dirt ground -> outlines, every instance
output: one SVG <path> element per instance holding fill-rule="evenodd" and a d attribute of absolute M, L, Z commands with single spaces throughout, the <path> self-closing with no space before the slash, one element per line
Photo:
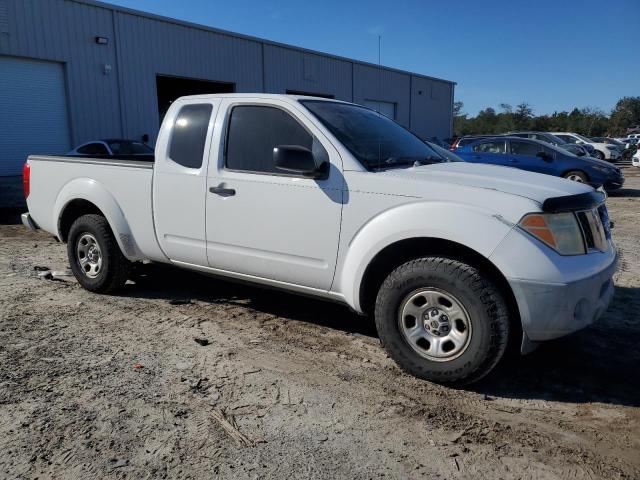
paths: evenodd
<path fill-rule="evenodd" d="M 83 291 L 71 277 L 55 280 L 39 278 L 35 265 L 63 271 L 67 266 L 65 247 L 41 232 L 33 233 L 18 225 L 0 226 L 0 478 L 313 478 L 328 479 L 345 478 L 640 479 L 640 177 L 628 178 L 627 188 L 608 200 L 621 259 L 613 304 L 601 322 L 575 335 L 546 344 L 529 356 L 507 360 L 484 383 L 460 391 L 405 376 L 382 351 L 371 322 L 339 306 L 289 294 L 242 286 L 168 268 L 149 267 L 118 296 L 100 296 Z"/>

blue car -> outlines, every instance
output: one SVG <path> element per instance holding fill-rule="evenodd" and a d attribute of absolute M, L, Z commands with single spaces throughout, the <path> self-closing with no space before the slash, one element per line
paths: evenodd
<path fill-rule="evenodd" d="M 621 170 L 608 162 L 586 157 L 579 157 L 566 150 L 557 147 L 548 143 L 537 140 L 506 136 L 482 138 L 455 149 L 455 154 L 470 163 L 483 163 L 513 167 L 534 172 L 566 178 L 575 181 L 589 184 L 597 188 L 601 186 L 607 190 L 614 190 L 622 187 L 624 180 Z"/>

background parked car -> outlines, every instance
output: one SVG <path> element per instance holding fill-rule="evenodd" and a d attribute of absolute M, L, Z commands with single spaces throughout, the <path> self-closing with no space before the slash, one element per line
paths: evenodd
<path fill-rule="evenodd" d="M 528 132 L 508 132 L 506 135 L 543 141 L 564 149 L 565 149 L 578 156 L 587 156 L 597 158 L 595 148 L 589 144 L 585 144 L 579 145 L 579 148 L 575 148 L 578 144 L 566 141 L 548 132 L 542 132 L 530 131 Z"/>
<path fill-rule="evenodd" d="M 620 169 L 604 161 L 588 157 L 579 157 L 567 151 L 550 144 L 536 140 L 513 137 L 500 136 L 480 139 L 457 149 L 455 153 L 466 161 L 474 163 L 486 163 L 513 167 L 544 174 L 562 177 L 579 182 L 588 183 L 595 187 L 603 186 L 607 190 L 614 190 L 619 188 L 625 183 Z"/>
<path fill-rule="evenodd" d="M 111 158 L 115 157 L 123 159 L 131 159 L 138 160 L 153 161 L 154 155 L 154 150 L 144 143 L 136 141 L 124 139 L 103 139 L 87 142 L 75 148 L 66 154 L 69 156 L 93 156 L 101 158 Z"/>
<path fill-rule="evenodd" d="M 630 159 L 633 155 L 637 149 L 634 143 L 625 143 L 618 140 L 614 138 L 606 137 L 592 137 L 591 139 L 595 142 L 606 143 L 617 146 L 621 153 L 621 157 L 624 159 Z"/>
<path fill-rule="evenodd" d="M 620 157 L 622 152 L 616 146 L 605 143 L 595 142 L 587 137 L 585 137 L 576 133 L 568 132 L 550 132 L 569 143 L 573 143 L 591 145 L 595 148 L 596 152 L 595 153 L 596 157 L 602 160 L 607 160 L 612 161 L 616 160 Z"/>
<path fill-rule="evenodd" d="M 640 167 L 640 149 L 638 149 L 632 158 L 632 165 L 635 167 Z"/>

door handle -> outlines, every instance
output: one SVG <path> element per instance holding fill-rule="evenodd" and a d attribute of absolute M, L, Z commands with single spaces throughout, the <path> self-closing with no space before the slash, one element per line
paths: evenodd
<path fill-rule="evenodd" d="M 222 184 L 217 187 L 210 187 L 209 190 L 212 193 L 222 196 L 226 197 L 230 196 L 234 196 L 236 193 L 235 189 L 226 188 L 221 185 L 225 185 L 223 184 Z"/>

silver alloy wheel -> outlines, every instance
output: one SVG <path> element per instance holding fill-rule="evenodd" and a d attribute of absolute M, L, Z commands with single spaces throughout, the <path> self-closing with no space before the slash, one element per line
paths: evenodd
<path fill-rule="evenodd" d="M 460 356 L 467 349 L 472 333 L 472 327 L 471 320 L 466 310 L 458 299 L 446 291 L 434 288 L 424 288 L 413 292 L 406 297 L 400 306 L 399 326 L 405 340 L 419 355 L 430 360 L 440 362 L 449 361 Z"/>
<path fill-rule="evenodd" d="M 580 183 L 584 183 L 584 181 L 582 177 L 578 175 L 574 174 L 573 174 L 566 177 L 569 180 L 574 181 Z"/>
<path fill-rule="evenodd" d="M 92 234 L 84 233 L 78 239 L 76 247 L 76 253 L 77 259 L 82 270 L 85 275 L 90 278 L 94 278 L 98 276 L 102 268 L 102 256 L 100 248 L 96 239 Z"/>

